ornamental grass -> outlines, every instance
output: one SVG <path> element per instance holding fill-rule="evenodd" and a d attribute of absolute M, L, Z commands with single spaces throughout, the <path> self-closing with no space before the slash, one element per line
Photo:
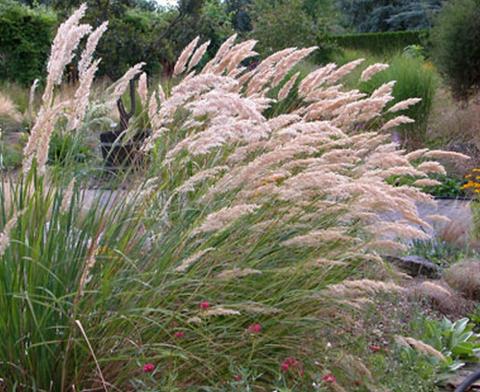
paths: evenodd
<path fill-rule="evenodd" d="M 142 75 L 141 95 L 152 132 L 142 149 L 146 166 L 141 176 L 128 174 L 128 190 L 89 200 L 82 182 L 50 175 L 47 157 L 50 138 L 55 130 L 77 133 L 93 101 L 90 91 L 100 59 L 94 59 L 94 49 L 107 24 L 95 29 L 81 22 L 86 6 L 82 6 L 60 27 L 52 47 L 43 95 L 25 150 L 22 174 L 14 181 L 3 178 L 0 203 L 1 236 L 0 287 L 0 374 L 6 390 L 31 391 L 115 390 L 170 391 L 271 390 L 271 386 L 288 386 L 296 390 L 310 390 L 313 378 L 337 384 L 337 376 L 324 364 L 327 347 L 323 330 L 342 321 L 342 313 L 369 303 L 369 297 L 402 291 L 394 282 L 374 280 L 383 263 L 377 252 L 404 248 L 403 240 L 425 235 L 421 228 L 431 226 L 418 215 L 416 201 L 433 202 L 432 198 L 413 186 L 394 187 L 384 182 L 389 176 L 406 174 L 423 179 L 443 169 L 425 149 L 409 155 L 390 140 L 390 134 L 383 132 L 393 117 L 383 118 L 384 110 L 393 99 L 393 84 L 388 82 L 369 94 L 344 89 L 340 81 L 360 64 L 359 60 L 340 67 L 330 63 L 291 83 L 287 81 L 292 69 L 316 49 L 289 48 L 265 58 L 255 69 L 243 68 L 243 60 L 254 55 L 255 40 L 236 43 L 235 35 L 226 41 L 202 69 L 197 66 L 207 47 L 195 39 L 180 56 L 169 88 L 149 86 Z M 75 94 L 66 100 L 57 96 L 65 66 L 73 61 L 78 45 L 87 38 L 86 46 L 78 61 L 80 80 Z M 114 105 L 132 79 L 140 75 L 143 64 L 137 64 L 98 98 L 104 105 Z M 294 93 L 302 103 L 273 116 L 269 107 Z M 358 124 L 378 123 L 378 132 L 359 133 Z M 402 216 L 395 222 L 385 221 L 385 212 L 395 212 Z M 282 85 L 279 96 L 271 95 Z"/>

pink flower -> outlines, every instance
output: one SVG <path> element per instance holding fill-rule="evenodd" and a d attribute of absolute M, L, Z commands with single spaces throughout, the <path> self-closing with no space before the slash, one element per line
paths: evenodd
<path fill-rule="evenodd" d="M 242 381 L 242 376 L 240 375 L 234 375 L 233 377 L 234 381 L 238 382 Z"/>
<path fill-rule="evenodd" d="M 296 358 L 292 357 L 289 357 L 285 359 L 285 362 L 289 364 L 289 365 L 294 367 L 298 366 L 299 362 Z"/>
<path fill-rule="evenodd" d="M 261 332 L 262 331 L 262 327 L 261 324 L 257 323 L 251 325 L 247 328 L 247 332 L 248 332 L 252 334 L 257 334 Z"/>
<path fill-rule="evenodd" d="M 324 381 L 326 383 L 336 383 L 336 378 L 332 373 L 328 373 L 322 377 L 322 381 Z"/>
<path fill-rule="evenodd" d="M 143 372 L 146 373 L 150 373 L 154 371 L 155 369 L 155 365 L 151 363 L 146 363 L 143 367 Z"/>
<path fill-rule="evenodd" d="M 284 363 L 283 361 L 280 367 L 282 372 L 287 372 L 289 370 L 290 366 L 287 362 L 284 361 Z"/>
<path fill-rule="evenodd" d="M 202 301 L 201 303 L 200 301 L 199 307 L 203 310 L 205 310 L 209 308 L 210 306 L 209 302 L 207 301 Z"/>
<path fill-rule="evenodd" d="M 302 368 L 301 364 L 296 358 L 292 357 L 287 357 L 282 363 L 280 367 L 282 372 L 286 372 L 290 370 L 290 368 L 297 368 L 302 371 L 301 367 Z"/>
<path fill-rule="evenodd" d="M 369 351 L 371 351 L 375 353 L 376 352 L 380 351 L 381 349 L 381 347 L 377 345 L 371 345 L 367 347 L 371 350 Z"/>
<path fill-rule="evenodd" d="M 175 332 L 174 336 L 177 338 L 180 338 L 178 339 L 185 337 L 185 332 L 181 331 L 176 331 L 178 332 Z"/>

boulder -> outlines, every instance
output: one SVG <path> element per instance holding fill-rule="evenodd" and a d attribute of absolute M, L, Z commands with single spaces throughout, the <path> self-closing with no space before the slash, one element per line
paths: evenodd
<path fill-rule="evenodd" d="M 426 259 L 419 256 L 385 256 L 384 259 L 395 265 L 403 271 L 409 275 L 413 277 L 424 276 L 430 278 L 439 278 L 441 275 L 441 268 L 437 265 L 433 263 Z"/>

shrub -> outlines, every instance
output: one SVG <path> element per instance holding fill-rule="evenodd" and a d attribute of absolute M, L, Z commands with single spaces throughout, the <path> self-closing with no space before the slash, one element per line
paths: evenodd
<path fill-rule="evenodd" d="M 403 31 L 372 33 L 358 33 L 333 36 L 332 38 L 337 45 L 343 48 L 368 51 L 375 54 L 393 53 L 402 49 L 410 45 L 421 45 L 425 40 L 428 35 L 428 31 L 424 30 L 418 31 Z"/>
<path fill-rule="evenodd" d="M 53 133 L 49 148 L 49 163 L 61 166 L 63 166 L 71 162 L 85 163 L 93 154 L 91 150 L 79 136 L 79 135 Z"/>
<path fill-rule="evenodd" d="M 457 97 L 465 99 L 474 91 L 480 87 L 480 26 L 478 22 L 480 18 L 480 2 L 476 0 L 454 0 L 445 5 L 437 20 L 431 34 L 433 57 L 439 69 L 446 79 Z"/>
<path fill-rule="evenodd" d="M 55 14 L 40 8 L 32 10 L 13 1 L 7 0 L 0 3 L 0 80 L 9 80 L 29 85 L 43 74 L 54 27 L 57 21 Z"/>
<path fill-rule="evenodd" d="M 99 63 L 88 56 L 75 98 L 62 100 L 55 83 L 61 76 L 74 51 L 53 50 L 50 60 L 56 64 L 46 79 L 42 102 L 25 149 L 25 157 L 17 185 L 1 182 L 0 203 L 0 306 L 0 370 L 5 387 L 45 390 L 116 388 L 120 390 L 220 390 L 237 382 L 258 390 L 281 386 L 296 390 L 308 390 L 319 371 L 333 383 L 334 379 L 325 365 L 325 325 L 341 322 L 345 307 L 361 307 L 367 296 L 402 290 L 395 283 L 373 280 L 381 265 L 374 249 L 404 249 L 400 240 L 426 235 L 414 225 L 422 224 L 414 203 L 427 197 L 414 187 L 393 188 L 383 180 L 393 174 L 428 173 L 428 167 L 413 166 L 405 152 L 387 144 L 385 134 L 354 132 L 358 120 L 383 122 L 382 111 L 391 99 L 391 87 L 386 85 L 372 97 L 342 91 L 339 82 L 357 63 L 342 67 L 329 65 L 309 73 L 294 90 L 306 102 L 300 111 L 287 112 L 267 119 L 264 115 L 271 103 L 266 97 L 311 50 L 291 49 L 266 59 L 253 70 L 244 70 L 240 64 L 252 53 L 253 41 L 236 44 L 232 37 L 202 71 L 190 71 L 206 49 L 195 41 L 181 54 L 175 68 L 176 84 L 165 92 L 160 88 L 150 94 L 148 112 L 153 131 L 143 150 L 151 159 L 145 170 L 146 178 L 126 177 L 127 189 L 116 196 L 100 193 L 93 197 L 70 180 L 67 188 L 52 179 L 46 162 L 53 131 L 72 131 L 72 120 L 83 122 L 90 98 L 88 92 Z M 105 91 L 105 105 L 113 105 L 142 67 L 138 64 Z M 85 11 L 84 5 L 59 30 L 58 37 L 68 42 L 82 34 L 78 24 Z M 399 210 L 399 222 L 384 221 L 385 211 Z M 384 238 L 385 234 L 395 237 L 395 242 Z"/>
<path fill-rule="evenodd" d="M 161 71 L 164 64 L 171 62 L 173 57 L 171 46 L 157 41 L 157 37 L 162 35 L 162 29 L 166 29 L 168 24 L 163 15 L 131 7 L 116 2 L 107 5 L 104 9 L 96 6 L 91 7 L 86 19 L 93 25 L 104 18 L 105 12 L 109 17 L 109 27 L 98 47 L 98 53 L 102 60 L 99 70 L 100 75 L 106 75 L 112 79 L 119 78 L 131 65 L 144 60 L 149 61 L 145 71 L 152 75 Z"/>

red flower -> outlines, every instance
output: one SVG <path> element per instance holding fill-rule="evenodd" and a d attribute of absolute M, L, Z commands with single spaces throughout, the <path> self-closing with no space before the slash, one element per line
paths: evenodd
<path fill-rule="evenodd" d="M 181 338 L 185 337 L 185 332 L 181 331 L 177 331 L 176 333 L 175 331 L 175 337 L 180 339 Z"/>
<path fill-rule="evenodd" d="M 234 375 L 233 377 L 234 381 L 238 382 L 242 381 L 242 376 L 240 375 Z"/>
<path fill-rule="evenodd" d="M 329 373 L 322 377 L 322 381 L 323 381 L 327 383 L 336 383 L 336 378 L 333 374 Z"/>
<path fill-rule="evenodd" d="M 204 310 L 208 309 L 210 306 L 209 302 L 207 301 L 202 301 L 201 303 L 200 301 L 199 307 Z"/>
<path fill-rule="evenodd" d="M 248 332 L 252 334 L 257 334 L 261 332 L 262 331 L 262 327 L 261 324 L 257 323 L 250 325 L 247 329 Z"/>
<path fill-rule="evenodd" d="M 154 371 L 155 369 L 155 365 L 151 363 L 146 363 L 143 367 L 143 372 L 146 373 L 150 373 Z"/>
<path fill-rule="evenodd" d="M 381 347 L 377 345 L 371 345 L 367 348 L 371 349 L 369 350 L 375 353 L 381 350 Z"/>

